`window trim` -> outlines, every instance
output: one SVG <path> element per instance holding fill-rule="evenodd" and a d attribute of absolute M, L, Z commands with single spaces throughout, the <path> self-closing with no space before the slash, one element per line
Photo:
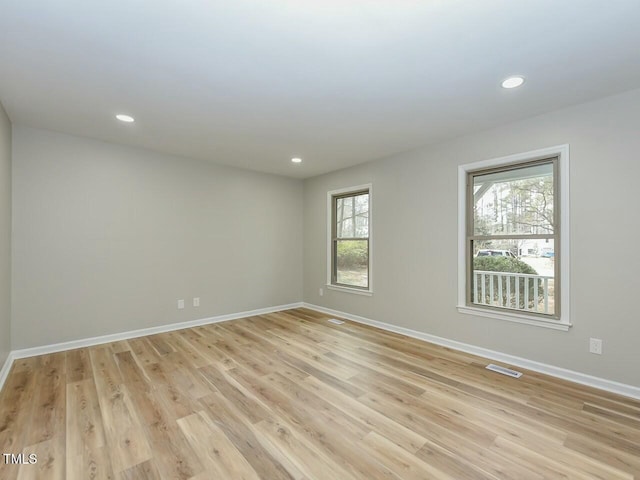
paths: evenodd
<path fill-rule="evenodd" d="M 367 296 L 373 295 L 373 247 L 372 210 L 373 188 L 371 183 L 366 184 L 338 189 L 327 192 L 327 280 L 325 285 L 328 289 Z M 369 199 L 368 232 L 369 253 L 368 282 L 368 288 L 352 287 L 333 283 L 333 267 L 332 263 L 333 257 L 333 240 L 332 236 L 333 228 L 333 201 L 334 197 L 345 196 L 351 193 L 358 193 L 364 191 L 368 191 Z"/>
<path fill-rule="evenodd" d="M 571 327 L 570 304 L 570 253 L 569 249 L 570 241 L 569 214 L 570 210 L 569 197 L 569 145 L 565 144 L 532 151 L 466 164 L 458 166 L 458 299 L 457 310 L 462 313 L 566 331 Z M 559 301 L 561 306 L 560 319 L 545 318 L 541 316 L 507 310 L 503 311 L 496 309 L 479 307 L 468 303 L 467 254 L 467 212 L 469 203 L 467 181 L 470 172 L 547 159 L 551 157 L 557 157 L 556 188 L 559 194 L 559 233 L 560 241 L 556 249 L 560 254 L 560 294 Z"/>
<path fill-rule="evenodd" d="M 467 170 L 467 208 L 466 212 L 467 218 L 466 247 L 470 248 L 472 239 L 491 239 L 522 238 L 533 239 L 552 238 L 557 246 L 556 250 L 558 254 L 554 263 L 554 275 L 557 295 L 555 304 L 556 308 L 553 315 L 531 312 L 531 318 L 537 318 L 546 320 L 557 321 L 561 318 L 562 309 L 561 294 L 562 287 L 561 282 L 562 276 L 561 272 L 562 258 L 560 247 L 561 229 L 561 220 L 559 213 L 560 194 L 558 169 L 559 161 L 558 155 L 537 160 L 517 162 L 502 166 Z M 550 164 L 553 172 L 553 190 L 554 194 L 553 211 L 553 220 L 554 228 L 552 234 L 531 234 L 527 235 L 521 234 L 487 235 L 483 236 L 473 233 L 475 225 L 472 213 L 475 203 L 474 192 L 474 177 L 498 172 L 502 173 L 545 164 Z M 467 249 L 466 256 L 468 261 L 466 273 L 467 279 L 466 291 L 467 295 L 465 301 L 466 306 L 475 307 L 472 298 L 473 294 L 471 289 L 473 281 L 472 268 L 473 256 L 471 251 Z M 500 312 L 510 311 L 503 308 L 487 305 L 480 305 L 478 309 L 490 309 Z M 530 313 L 515 311 L 514 313 L 530 314 Z"/>

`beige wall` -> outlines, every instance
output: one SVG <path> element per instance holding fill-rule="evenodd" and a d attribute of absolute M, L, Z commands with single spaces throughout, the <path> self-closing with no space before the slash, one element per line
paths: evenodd
<path fill-rule="evenodd" d="M 11 123 L 0 103 L 0 369 L 1 369 L 11 349 L 11 217 Z"/>
<path fill-rule="evenodd" d="M 14 126 L 13 149 L 13 206 L 14 210 L 13 287 L 13 350 L 290 303 L 302 300 L 302 181 L 251 172 L 26 127 Z M 186 299 L 186 309 L 177 310 L 176 300 Z M 191 299 L 198 295 L 202 306 L 194 309 Z"/>
<path fill-rule="evenodd" d="M 638 187 L 640 176 L 640 90 L 559 111 L 401 155 L 314 178 L 305 182 L 304 301 L 458 341 L 640 387 L 640 325 L 637 302 L 640 285 L 640 258 L 637 245 L 640 234 Z M 571 150 L 571 305 L 573 328 L 565 332 L 460 314 L 456 311 L 457 289 L 457 165 L 568 143 Z M 320 298 L 318 290 L 326 281 L 326 194 L 329 190 L 373 182 L 374 296 L 368 297 L 328 290 Z M 603 356 L 588 353 L 588 337 L 603 338 Z"/>

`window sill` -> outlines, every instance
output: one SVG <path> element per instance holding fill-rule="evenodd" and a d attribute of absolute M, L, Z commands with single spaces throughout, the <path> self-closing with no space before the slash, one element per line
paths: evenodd
<path fill-rule="evenodd" d="M 331 290 L 340 291 L 359 295 L 368 296 L 372 296 L 374 291 L 347 287 L 343 286 L 339 286 L 332 284 L 327 284 L 326 287 Z"/>
<path fill-rule="evenodd" d="M 572 324 L 568 322 L 559 320 L 549 320 L 531 315 L 515 313 L 490 311 L 486 309 L 459 305 L 457 308 L 460 313 L 485 317 L 491 318 L 540 327 L 564 331 L 568 331 Z"/>

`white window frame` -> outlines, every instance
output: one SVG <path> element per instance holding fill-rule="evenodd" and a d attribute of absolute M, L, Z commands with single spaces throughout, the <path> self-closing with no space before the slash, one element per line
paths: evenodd
<path fill-rule="evenodd" d="M 372 296 L 373 292 L 373 245 L 372 210 L 373 188 L 371 183 L 338 189 L 327 192 L 327 278 L 326 287 L 331 290 L 340 291 L 359 295 Z M 338 285 L 332 284 L 332 207 L 333 197 L 363 190 L 368 190 L 369 198 L 368 230 L 369 252 L 368 289 Z"/>
<path fill-rule="evenodd" d="M 458 303 L 457 308 L 460 313 L 503 320 L 518 323 L 566 331 L 571 327 L 570 304 L 570 226 L 569 181 L 570 177 L 569 160 L 569 145 L 565 144 L 532 151 L 462 165 L 458 166 Z M 473 171 L 525 162 L 545 159 L 551 157 L 558 157 L 559 186 L 560 242 L 560 300 L 561 310 L 559 319 L 546 319 L 537 315 L 508 311 L 496 311 L 491 309 L 467 305 L 467 253 L 466 249 L 467 191 L 467 183 L 468 173 Z"/>

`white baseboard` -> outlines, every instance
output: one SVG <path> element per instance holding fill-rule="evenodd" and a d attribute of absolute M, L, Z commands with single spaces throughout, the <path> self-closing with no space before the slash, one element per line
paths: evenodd
<path fill-rule="evenodd" d="M 12 365 L 14 359 L 13 352 L 10 352 L 7 357 L 1 369 L 0 370 L 0 392 L 7 378 Z"/>
<path fill-rule="evenodd" d="M 460 351 L 498 361 L 580 384 L 596 388 L 640 400 L 640 387 L 621 383 L 554 366 L 460 342 L 401 327 L 386 323 L 304 302 L 303 307 L 330 315 L 340 317 L 360 323 L 372 326 L 388 331 L 404 335 Z"/>
<path fill-rule="evenodd" d="M 0 391 L 7 377 L 13 361 L 17 359 L 86 347 L 130 339 L 150 335 L 189 328 L 270 313 L 302 307 L 302 302 L 264 308 L 254 310 L 222 315 L 190 321 L 170 324 L 113 334 L 36 347 L 11 351 L 0 372 Z"/>
<path fill-rule="evenodd" d="M 17 359 L 75 349 L 183 329 L 302 307 L 350 320 L 450 348 L 563 379 L 633 398 L 640 399 L 640 387 L 625 384 L 546 364 L 425 333 L 308 303 L 299 302 L 290 304 L 271 307 L 178 323 L 102 336 L 31 348 L 23 349 L 10 352 L 0 372 L 0 391 L 7 378 L 13 362 Z"/>

